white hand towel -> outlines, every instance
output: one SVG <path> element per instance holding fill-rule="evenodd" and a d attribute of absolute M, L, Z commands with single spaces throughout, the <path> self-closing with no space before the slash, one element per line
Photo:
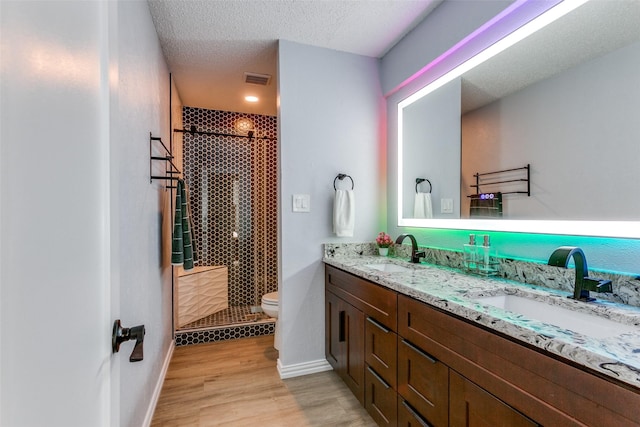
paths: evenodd
<path fill-rule="evenodd" d="M 433 214 L 431 197 L 431 193 L 415 193 L 414 210 L 414 218 L 433 218 Z"/>
<path fill-rule="evenodd" d="M 336 190 L 334 203 L 333 220 L 333 232 L 339 237 L 352 237 L 354 232 L 355 218 L 355 199 L 353 190 Z"/>

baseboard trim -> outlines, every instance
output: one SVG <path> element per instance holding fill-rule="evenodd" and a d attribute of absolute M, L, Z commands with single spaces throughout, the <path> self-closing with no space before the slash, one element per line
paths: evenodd
<path fill-rule="evenodd" d="M 163 384 L 169 367 L 170 363 L 175 347 L 175 341 L 171 339 L 169 347 L 165 356 L 164 362 L 147 411 L 143 425 L 145 427 L 150 427 L 152 422 L 153 416 L 161 393 Z"/>
<path fill-rule="evenodd" d="M 307 362 L 286 366 L 282 364 L 281 359 L 277 359 L 277 368 L 281 379 L 286 379 L 331 370 L 334 368 L 324 359 Z"/>

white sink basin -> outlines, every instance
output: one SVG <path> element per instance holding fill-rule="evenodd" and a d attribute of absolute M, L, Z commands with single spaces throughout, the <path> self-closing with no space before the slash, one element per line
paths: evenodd
<path fill-rule="evenodd" d="M 384 272 L 393 273 L 409 272 L 413 270 L 412 269 L 399 265 L 391 263 L 373 263 L 369 264 L 365 264 L 364 267 Z"/>
<path fill-rule="evenodd" d="M 575 311 L 570 309 L 515 295 L 499 295 L 495 296 L 476 298 L 479 303 L 496 307 L 518 314 L 530 319 L 539 321 L 595 338 L 603 338 L 615 336 L 630 332 L 637 332 L 639 328 L 629 325 L 623 324 L 598 316 Z"/>

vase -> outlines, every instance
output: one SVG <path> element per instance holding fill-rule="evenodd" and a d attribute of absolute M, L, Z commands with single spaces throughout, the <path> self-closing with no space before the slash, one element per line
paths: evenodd
<path fill-rule="evenodd" d="M 388 256 L 389 248 L 385 248 L 379 247 L 378 250 L 380 256 Z"/>

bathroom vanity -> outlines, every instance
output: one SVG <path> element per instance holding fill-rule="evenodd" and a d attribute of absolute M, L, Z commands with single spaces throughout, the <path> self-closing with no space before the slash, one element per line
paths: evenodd
<path fill-rule="evenodd" d="M 640 311 L 630 308 L 628 313 L 621 309 L 619 319 L 628 330 L 619 336 L 596 338 L 559 328 L 485 304 L 478 297 L 500 293 L 526 292 L 543 295 L 541 289 L 504 280 L 469 276 L 449 268 L 411 264 L 406 261 L 365 255 L 354 257 L 325 257 L 326 333 L 326 358 L 379 425 L 408 425 L 459 426 L 474 425 L 511 426 L 558 425 L 627 426 L 640 425 L 640 329 L 634 319 L 640 321 Z M 618 316 L 616 304 L 604 304 L 602 310 L 611 318 Z"/>

